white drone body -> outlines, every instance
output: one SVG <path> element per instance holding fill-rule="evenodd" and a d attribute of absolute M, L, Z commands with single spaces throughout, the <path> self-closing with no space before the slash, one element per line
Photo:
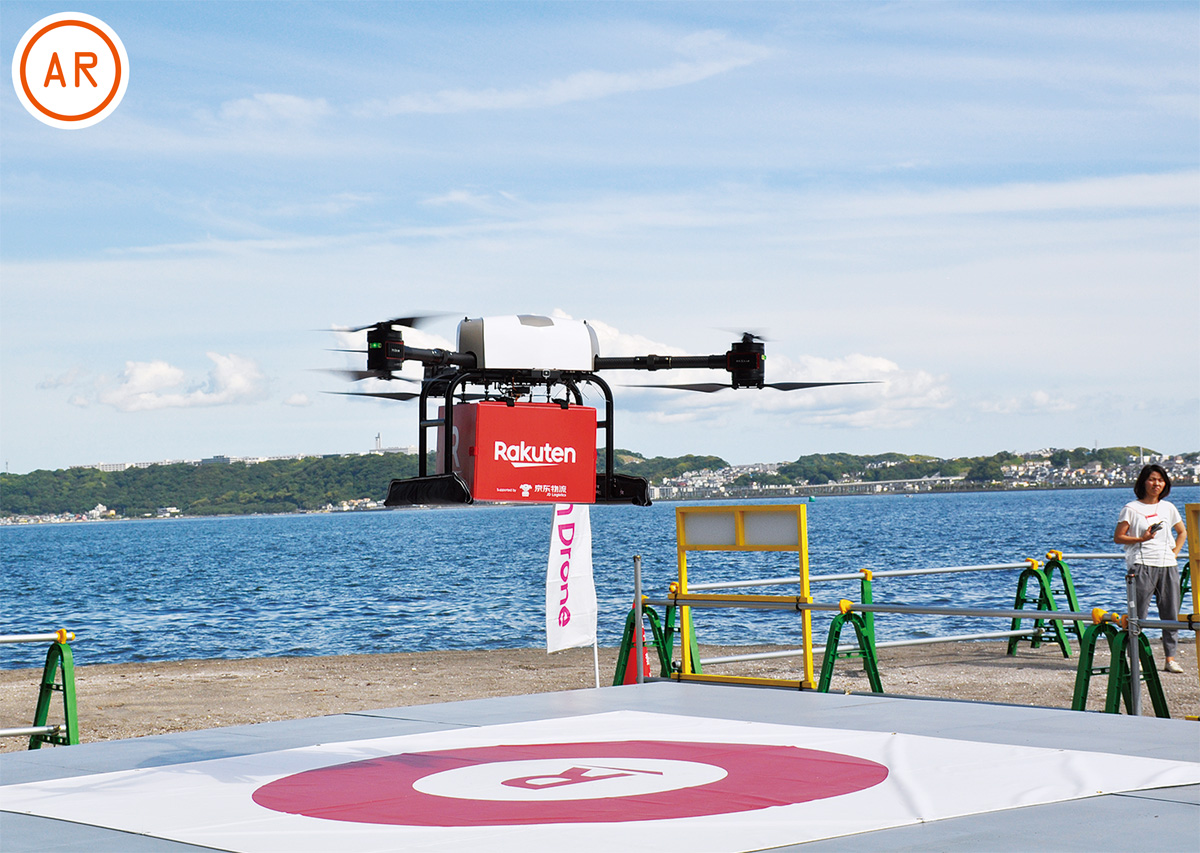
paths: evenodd
<path fill-rule="evenodd" d="M 599 351 L 598 339 L 593 328 L 584 321 L 524 314 L 462 320 L 458 326 L 457 349 L 460 353 L 474 353 L 477 368 L 483 370 L 514 370 L 593 371 Z"/>

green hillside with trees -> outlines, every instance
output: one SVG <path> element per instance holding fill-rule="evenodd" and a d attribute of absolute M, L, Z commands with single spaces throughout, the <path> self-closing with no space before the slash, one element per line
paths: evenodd
<path fill-rule="evenodd" d="M 729 467 L 728 461 L 716 456 L 708 456 L 686 455 L 678 457 L 653 457 L 648 459 L 639 453 L 618 448 L 614 453 L 615 457 L 614 468 L 617 473 L 645 477 L 651 484 L 660 482 L 665 478 L 679 477 L 687 471 L 717 470 Z M 598 469 L 603 468 L 603 458 L 598 463 Z"/>
<path fill-rule="evenodd" d="M 185 515 L 280 513 L 317 510 L 346 501 L 382 500 L 391 479 L 417 476 L 418 456 L 405 454 L 375 454 L 267 461 L 255 464 L 170 464 L 108 472 L 87 468 L 32 472 L 24 475 L 0 474 L 0 515 L 32 515 L 84 514 L 100 504 L 122 516 L 137 517 L 156 514 L 159 508 L 176 507 Z M 657 480 L 692 470 L 729 467 L 727 462 L 714 456 L 655 457 L 649 460 L 633 451 L 617 451 L 617 471 Z"/>
<path fill-rule="evenodd" d="M 319 509 L 329 504 L 366 498 L 382 499 L 390 479 L 417 475 L 417 456 L 392 454 L 267 461 L 255 464 L 170 464 L 108 472 L 87 468 L 35 472 L 25 475 L 0 474 L 0 513 L 32 515 L 67 513 L 82 514 L 101 504 L 128 518 L 154 514 L 160 507 L 176 507 L 187 515 L 279 513 Z"/>
<path fill-rule="evenodd" d="M 160 508 L 175 507 L 186 515 L 277 513 L 318 510 L 345 502 L 382 499 L 390 479 L 417 476 L 418 456 L 403 454 L 373 454 L 280 460 L 257 463 L 168 464 L 110 472 L 87 468 L 32 472 L 24 475 L 0 474 L 0 515 L 33 515 L 84 514 L 101 504 L 123 517 L 154 515 Z M 949 459 L 896 453 L 857 455 L 843 453 L 806 455 L 779 466 L 775 474 L 743 474 L 732 485 L 818 485 L 845 480 L 876 481 L 963 476 L 969 488 L 1002 481 L 1001 467 L 1023 460 L 1017 454 L 1002 452 L 990 456 Z M 727 469 L 730 464 L 718 456 L 692 455 L 648 458 L 634 450 L 615 450 L 616 472 L 644 477 L 654 485 L 693 471 Z M 1093 449 L 1056 450 L 1047 461 L 1056 468 L 1079 468 L 1091 463 L 1123 465 L 1142 448 L 1124 447 Z"/>

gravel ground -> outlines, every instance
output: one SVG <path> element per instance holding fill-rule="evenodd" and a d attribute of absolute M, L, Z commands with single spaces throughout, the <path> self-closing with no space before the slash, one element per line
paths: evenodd
<path fill-rule="evenodd" d="M 542 648 L 294 658 L 272 658 L 78 666 L 76 672 L 77 701 L 82 742 L 92 742 L 383 708 L 471 699 L 592 688 L 595 684 L 592 649 L 576 649 L 548 656 Z M 1007 657 L 1003 642 L 970 642 L 880 649 L 880 677 L 887 693 L 1062 708 L 1071 707 L 1078 657 L 1064 659 L 1056 648 L 1022 648 L 1015 657 Z M 0 726 L 28 725 L 32 717 L 41 670 L 0 670 Z M 1194 645 L 1181 642 L 1179 659 L 1186 672 L 1182 675 L 1160 673 L 1173 717 L 1200 714 L 1200 689 Z M 705 672 L 797 679 L 798 657 L 708 666 Z M 870 691 L 859 660 L 839 660 L 830 689 L 837 691 Z M 611 684 L 617 650 L 600 649 L 601 685 Z M 701 647 L 702 658 L 779 648 L 777 647 Z M 1088 710 L 1102 708 L 1107 676 L 1093 677 Z M 28 742 L 22 738 L 1 738 L 0 751 L 24 750 Z M 1107 665 L 1107 649 L 1097 652 L 1096 665 Z M 51 722 L 59 721 L 60 702 L 52 710 Z M 1143 713 L 1152 713 L 1148 699 L 1143 700 Z M 1161 650 L 1155 643 L 1155 653 L 1161 670 Z"/>

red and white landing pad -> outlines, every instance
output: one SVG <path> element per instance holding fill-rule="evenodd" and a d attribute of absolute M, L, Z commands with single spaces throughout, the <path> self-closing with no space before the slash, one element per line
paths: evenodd
<path fill-rule="evenodd" d="M 526 851 L 540 847 L 579 851 L 645 850 L 746 851 L 978 813 L 1144 788 L 1200 783 L 1200 763 L 981 743 L 903 734 L 812 728 L 627 711 L 602 714 L 360 741 L 1 787 L 0 808 L 247 853 L 275 853 L 448 850 Z"/>

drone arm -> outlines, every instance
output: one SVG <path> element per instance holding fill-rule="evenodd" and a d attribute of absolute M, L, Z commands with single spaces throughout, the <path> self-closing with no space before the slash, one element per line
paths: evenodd
<path fill-rule="evenodd" d="M 404 359 L 419 362 L 426 365 L 452 365 L 464 368 L 471 369 L 476 368 L 476 358 L 474 353 L 468 352 L 463 353 L 444 349 L 425 349 L 404 345 Z"/>
<path fill-rule="evenodd" d="M 726 353 L 719 355 L 697 356 L 662 356 L 656 355 L 606 358 L 597 356 L 594 360 L 594 370 L 606 369 L 661 370 L 668 369 L 703 369 L 726 370 L 731 376 L 730 383 L 732 388 L 762 388 L 764 384 L 764 346 L 761 340 L 751 333 L 745 333 L 740 341 L 734 342 Z"/>
<path fill-rule="evenodd" d="M 653 371 L 657 370 L 694 368 L 705 369 L 726 369 L 726 355 L 690 356 L 663 356 L 650 354 L 646 356 L 618 357 L 596 357 L 594 362 L 595 370 L 613 370 L 617 369 Z"/>

